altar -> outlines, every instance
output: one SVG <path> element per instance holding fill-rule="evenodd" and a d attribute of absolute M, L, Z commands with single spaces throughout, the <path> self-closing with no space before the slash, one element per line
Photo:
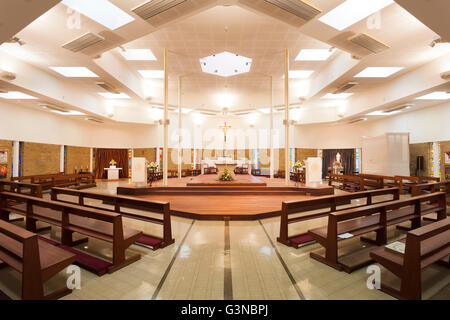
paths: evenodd
<path fill-rule="evenodd" d="M 119 171 L 123 169 L 122 168 L 110 167 L 108 168 L 103 168 L 108 172 L 107 176 L 108 180 L 119 180 Z"/>
<path fill-rule="evenodd" d="M 201 173 L 204 174 L 205 170 L 203 169 L 213 167 L 217 168 L 217 173 L 219 174 L 224 171 L 225 167 L 226 168 L 234 175 L 234 171 L 236 167 L 241 167 L 245 165 L 249 165 L 251 161 L 241 159 L 239 160 L 233 160 L 232 158 L 222 157 L 218 157 L 217 159 L 209 160 L 202 160 L 201 163 Z"/>

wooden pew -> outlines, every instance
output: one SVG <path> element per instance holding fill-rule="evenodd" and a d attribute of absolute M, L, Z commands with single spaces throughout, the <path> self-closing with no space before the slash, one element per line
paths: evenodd
<path fill-rule="evenodd" d="M 44 191 L 53 187 L 62 186 L 75 186 L 79 188 L 86 188 L 95 187 L 95 178 L 94 174 L 90 173 L 76 174 L 69 174 L 60 173 L 56 174 L 35 175 L 31 176 L 12 177 L 10 181 L 15 181 L 24 182 L 28 181 L 32 184 L 40 184 Z"/>
<path fill-rule="evenodd" d="M 329 173 L 329 186 L 333 186 L 333 182 L 341 184 L 340 190 L 341 189 L 347 191 L 365 191 L 364 179 L 362 177 L 350 175 L 343 175 Z"/>
<path fill-rule="evenodd" d="M 365 187 L 370 187 L 376 189 L 380 189 L 384 188 L 384 181 L 383 177 L 378 175 L 364 174 L 358 174 L 358 176 L 364 179 L 364 183 Z"/>
<path fill-rule="evenodd" d="M 75 255 L 38 239 L 37 235 L 7 222 L 0 220 L 0 261 L 1 259 L 0 268 L 9 266 L 18 272 L 22 274 L 22 299 L 26 300 L 49 299 L 57 299 L 73 292 L 66 287 L 66 283 L 64 283 L 64 288 L 56 291 L 46 296 L 44 294 L 44 283 L 74 262 L 75 262 Z"/>
<path fill-rule="evenodd" d="M 421 176 L 419 177 L 420 179 L 420 183 L 422 184 L 426 183 L 441 182 L 440 178 L 436 177 L 426 176 Z"/>
<path fill-rule="evenodd" d="M 168 246 L 176 242 L 172 236 L 171 225 L 170 204 L 167 202 L 160 202 L 115 195 L 102 194 L 91 192 L 60 188 L 52 188 L 51 195 L 52 200 L 69 203 L 73 203 L 66 200 L 65 201 L 58 199 L 58 195 L 69 195 L 77 198 L 77 203 L 82 206 L 104 210 L 119 213 L 124 217 L 151 223 L 162 225 L 163 229 L 163 236 L 161 237 L 145 234 L 145 236 L 155 239 L 155 242 L 151 245 L 154 250 Z M 155 218 L 140 214 L 124 212 L 122 209 L 126 207 L 145 211 L 151 213 L 162 214 L 162 219 Z M 100 200 L 104 203 L 113 205 L 115 209 L 106 209 L 100 206 L 86 205 L 85 202 L 86 199 L 93 199 Z"/>
<path fill-rule="evenodd" d="M 286 245 L 298 248 L 299 244 L 297 240 L 301 240 L 306 234 L 289 235 L 288 226 L 292 224 L 304 221 L 328 216 L 329 213 L 344 210 L 337 207 L 351 204 L 351 200 L 360 199 L 365 201 L 365 205 L 372 205 L 374 197 L 385 195 L 391 195 L 393 199 L 385 201 L 399 200 L 399 188 L 387 188 L 377 190 L 365 191 L 342 195 L 337 195 L 321 197 L 309 200 L 295 201 L 284 201 L 282 204 L 282 208 L 280 226 L 280 234 L 277 241 Z M 319 209 L 327 209 L 327 211 L 318 213 L 312 213 L 291 218 L 288 216 Z"/>
<path fill-rule="evenodd" d="M 309 235 L 318 242 L 325 248 L 325 257 L 313 252 L 309 253 L 312 258 L 339 270 L 343 270 L 349 273 L 355 270 L 371 263 L 372 259 L 361 259 L 355 256 L 354 261 L 339 261 L 338 250 L 338 241 L 343 240 L 339 235 L 348 234 L 352 234 L 351 238 L 372 232 L 376 232 L 376 239 L 361 238 L 361 240 L 380 246 L 387 243 L 387 227 L 407 221 L 411 221 L 413 230 L 421 226 L 421 217 L 431 213 L 436 212 L 439 220 L 446 219 L 445 193 L 435 193 L 433 194 L 420 196 L 402 200 L 398 200 L 361 207 L 354 208 L 336 212 L 329 213 L 328 218 L 328 225 L 323 227 L 313 229 L 308 231 Z M 438 207 L 428 204 L 431 200 L 432 203 L 438 203 Z"/>
<path fill-rule="evenodd" d="M 446 262 L 442 260 L 450 255 L 450 218 L 445 219 L 408 232 L 405 241 L 405 254 L 403 255 L 388 250 L 384 247 L 377 248 L 369 253 L 372 258 L 401 279 L 400 291 L 390 287 L 382 282 L 381 285 L 381 290 L 397 298 L 402 299 L 419 300 L 422 298 L 421 281 L 421 270 L 426 267 L 436 262 L 450 268 L 450 262 Z"/>
<path fill-rule="evenodd" d="M 406 191 L 407 193 L 411 193 L 411 189 L 413 185 L 422 183 L 419 177 L 405 176 L 395 176 L 394 179 L 395 179 L 395 183 L 400 189 L 401 194 L 402 194 Z"/>
<path fill-rule="evenodd" d="M 447 206 L 450 206 L 450 181 L 445 181 L 447 182 L 439 182 L 413 185 L 411 188 L 411 194 L 413 197 L 419 195 L 432 193 L 439 192 L 444 192 L 446 195 L 446 200 Z M 431 221 L 436 221 L 436 219 L 428 217 L 425 217 L 424 220 Z"/>
<path fill-rule="evenodd" d="M 87 238 L 75 241 L 74 242 L 72 236 L 74 232 L 112 243 L 113 247 L 113 262 L 107 271 L 111 273 L 140 259 L 139 253 L 127 259 L 125 255 L 126 249 L 142 236 L 142 232 L 129 228 L 123 226 L 122 218 L 121 214 L 111 212 L 104 210 L 94 209 L 76 205 L 43 199 L 3 191 L 0 195 L 0 209 L 26 216 L 26 229 L 32 232 L 37 232 L 36 222 L 41 221 L 61 228 L 61 234 L 62 244 L 68 246 L 74 246 L 87 241 Z M 18 206 L 9 206 L 7 202 L 11 200 L 19 202 L 23 202 L 23 204 Z"/>
<path fill-rule="evenodd" d="M 23 194 L 27 194 L 36 197 L 42 198 L 42 186 L 38 184 L 34 184 L 21 182 L 5 181 L 0 181 L 0 192 L 1 192 L 5 191 L 18 193 Z"/>

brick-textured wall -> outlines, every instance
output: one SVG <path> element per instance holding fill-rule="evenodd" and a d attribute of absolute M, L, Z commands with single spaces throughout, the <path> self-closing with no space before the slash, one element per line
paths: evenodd
<path fill-rule="evenodd" d="M 317 149 L 312 149 L 296 148 L 296 160 L 300 160 L 303 161 L 310 157 L 317 157 Z"/>
<path fill-rule="evenodd" d="M 11 173 L 12 155 L 12 141 L 6 140 L 0 140 L 0 151 L 4 151 L 8 152 L 7 163 L 7 177 L 4 179 L 8 179 L 11 177 Z M 2 179 L 0 179 L 0 180 L 4 180 Z"/>
<path fill-rule="evenodd" d="M 445 180 L 445 158 L 444 153 L 446 152 L 450 152 L 450 141 L 443 141 L 439 144 L 441 144 L 441 174 L 442 180 Z M 450 166 L 449 164 L 448 166 Z"/>
<path fill-rule="evenodd" d="M 23 153 L 22 166 L 23 164 L 22 174 L 23 176 L 45 174 L 51 174 L 60 172 L 60 146 L 58 145 L 43 144 L 37 143 L 24 142 L 23 147 Z"/>
<path fill-rule="evenodd" d="M 81 168 L 84 171 L 89 170 L 90 162 L 90 148 L 84 147 L 66 146 L 66 157 L 65 174 L 73 174 L 77 169 L 77 173 Z"/>
<path fill-rule="evenodd" d="M 134 157 L 141 158 L 145 158 L 150 162 L 155 162 L 156 160 L 155 156 L 156 150 L 156 148 L 144 148 L 142 149 L 134 149 Z"/>
<path fill-rule="evenodd" d="M 410 144 L 410 173 L 413 177 L 416 173 L 417 165 L 417 156 L 423 156 L 424 158 L 424 168 L 421 172 L 420 174 L 426 176 L 429 174 L 429 143 L 419 143 L 417 144 Z"/>

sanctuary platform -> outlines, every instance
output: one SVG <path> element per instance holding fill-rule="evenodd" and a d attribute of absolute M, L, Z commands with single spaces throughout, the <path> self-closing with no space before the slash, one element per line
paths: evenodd
<path fill-rule="evenodd" d="M 236 180 L 230 181 L 219 181 L 216 175 L 201 175 L 194 178 L 190 180 L 187 184 L 188 188 L 190 186 L 232 186 L 230 187 L 237 186 L 263 186 L 264 188 L 268 184 L 261 178 L 246 174 L 243 175 L 236 175 Z"/>
<path fill-rule="evenodd" d="M 248 175 L 243 180 L 239 174 L 237 181 L 241 180 L 243 184 L 229 183 L 214 183 L 216 175 L 202 176 L 196 178 L 170 179 L 168 188 L 163 186 L 161 180 L 151 187 L 149 186 L 140 187 L 133 184 L 117 187 L 117 194 L 138 197 L 153 201 L 162 201 L 169 202 L 172 215 L 198 220 L 241 220 L 241 221 L 262 219 L 280 215 L 283 201 L 296 201 L 308 199 L 317 196 L 334 195 L 334 188 L 327 185 L 320 185 L 315 188 L 308 187 L 302 184 L 295 186 L 294 181 L 288 186 L 284 186 L 284 179 L 271 180 L 263 177 L 255 177 Z M 250 184 L 245 185 L 246 181 Z"/>

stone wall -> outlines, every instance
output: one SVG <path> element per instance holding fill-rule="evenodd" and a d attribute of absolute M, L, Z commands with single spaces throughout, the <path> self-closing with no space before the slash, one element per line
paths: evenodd
<path fill-rule="evenodd" d="M 60 145 L 43 144 L 37 143 L 23 142 L 22 167 L 22 175 L 24 176 L 46 174 L 52 174 L 60 172 Z"/>
<path fill-rule="evenodd" d="M 441 174 L 442 180 L 445 180 L 445 157 L 444 153 L 446 152 L 450 152 L 450 141 L 442 141 L 441 144 Z M 447 165 L 447 167 L 450 167 L 450 165 Z"/>
<path fill-rule="evenodd" d="M 8 153 L 7 158 L 6 166 L 7 172 L 7 177 L 0 180 L 5 180 L 10 178 L 12 173 L 11 171 L 12 159 L 12 141 L 6 140 L 0 140 L 0 151 L 5 151 Z M 6 163 L 2 163 L 3 166 Z"/>
<path fill-rule="evenodd" d="M 81 170 L 85 171 L 89 170 L 90 164 L 90 148 L 82 147 L 66 146 L 66 153 L 65 174 L 71 174 L 77 172 Z"/>
<path fill-rule="evenodd" d="M 417 144 L 410 144 L 410 173 L 413 177 L 414 176 L 416 175 L 417 163 L 417 156 L 423 156 L 424 158 L 424 167 L 422 171 L 419 174 L 423 176 L 427 176 L 429 173 L 429 162 L 430 158 L 429 151 L 429 143 L 419 143 Z"/>

